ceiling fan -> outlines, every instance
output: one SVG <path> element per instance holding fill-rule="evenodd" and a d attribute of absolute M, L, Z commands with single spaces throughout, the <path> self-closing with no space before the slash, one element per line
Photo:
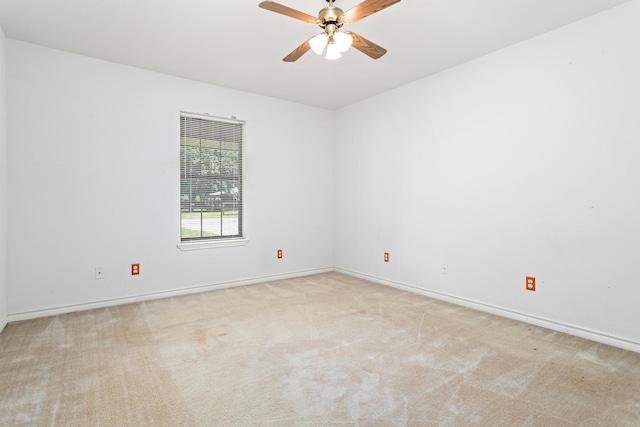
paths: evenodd
<path fill-rule="evenodd" d="M 351 31 L 341 32 L 340 28 L 346 23 L 353 23 L 401 1 L 399 0 L 365 0 L 344 13 L 342 9 L 333 6 L 334 0 L 326 0 L 330 5 L 320 10 L 317 18 L 273 1 L 262 1 L 258 7 L 297 19 L 307 23 L 318 25 L 322 28 L 323 32 L 310 38 L 304 42 L 282 60 L 286 62 L 294 62 L 311 49 L 321 55 L 326 47 L 326 59 L 337 59 L 352 46 L 372 58 L 377 59 L 384 55 L 387 51 L 378 45 Z"/>

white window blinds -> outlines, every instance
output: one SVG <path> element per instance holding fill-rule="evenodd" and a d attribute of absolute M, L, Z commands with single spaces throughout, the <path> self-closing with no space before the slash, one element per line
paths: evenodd
<path fill-rule="evenodd" d="M 186 113 L 180 113 L 180 167 L 181 241 L 200 240 L 243 237 L 243 218 L 242 159 L 244 122 Z"/>

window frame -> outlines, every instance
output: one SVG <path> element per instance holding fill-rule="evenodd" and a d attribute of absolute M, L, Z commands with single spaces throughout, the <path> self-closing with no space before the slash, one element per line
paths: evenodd
<path fill-rule="evenodd" d="M 238 216 L 239 226 L 239 235 L 235 236 L 214 236 L 183 240 L 182 233 L 182 179 L 183 173 L 182 164 L 179 165 L 179 184 L 180 190 L 178 199 L 179 203 L 179 207 L 178 211 L 179 217 L 178 239 L 179 243 L 177 245 L 178 249 L 185 251 L 224 247 L 243 246 L 250 242 L 247 238 L 246 201 L 245 193 L 246 173 L 246 157 L 245 153 L 246 145 L 246 122 L 235 118 L 236 117 L 228 118 L 214 116 L 207 114 L 202 114 L 180 111 L 179 136 L 179 162 L 181 162 L 182 146 L 182 122 L 184 117 L 192 118 L 221 123 L 227 123 L 241 126 L 240 157 L 239 164 L 240 174 L 240 211 Z"/>

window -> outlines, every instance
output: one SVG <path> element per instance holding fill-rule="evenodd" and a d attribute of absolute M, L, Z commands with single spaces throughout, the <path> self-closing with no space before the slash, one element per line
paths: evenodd
<path fill-rule="evenodd" d="M 181 243 L 209 241 L 243 238 L 243 167 L 243 142 L 244 122 L 182 112 L 180 116 L 180 177 Z"/>

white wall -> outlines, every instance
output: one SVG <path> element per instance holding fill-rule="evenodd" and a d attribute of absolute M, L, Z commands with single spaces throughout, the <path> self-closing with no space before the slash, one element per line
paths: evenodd
<path fill-rule="evenodd" d="M 9 266 L 8 307 L 11 320 L 88 307 L 92 303 L 163 292 L 204 285 L 233 284 L 331 269 L 333 262 L 332 205 L 332 142 L 321 133 L 308 131 L 332 126 L 331 112 L 61 52 L 8 39 L 7 48 L 9 195 Z M 247 246 L 184 252 L 175 247 L 179 240 L 179 114 L 181 110 L 246 120 L 246 173 L 247 227 L 249 242 Z M 129 265 L 141 263 L 141 276 L 131 277 Z M 104 267 L 105 279 L 94 280 L 95 266 Z M 284 259 L 276 260 L 276 249 L 284 249 Z"/>
<path fill-rule="evenodd" d="M 414 289 L 454 301 L 640 351 L 640 275 L 640 85 L 640 1 L 635 0 L 611 10 L 338 111 L 336 116 L 335 167 L 335 268 L 364 276 L 389 284 Z M 536 276 L 538 290 L 534 293 L 525 290 L 525 275 Z M 390 264 L 383 263 L 384 251 L 390 252 Z M 448 274 L 441 273 L 443 263 L 448 263 Z"/>
<path fill-rule="evenodd" d="M 0 331 L 2 331 L 7 322 L 7 298 L 6 294 L 7 282 L 7 261 L 8 257 L 7 252 L 7 137 L 6 104 L 6 59 L 5 48 L 6 40 L 2 28 L 0 28 Z"/>

